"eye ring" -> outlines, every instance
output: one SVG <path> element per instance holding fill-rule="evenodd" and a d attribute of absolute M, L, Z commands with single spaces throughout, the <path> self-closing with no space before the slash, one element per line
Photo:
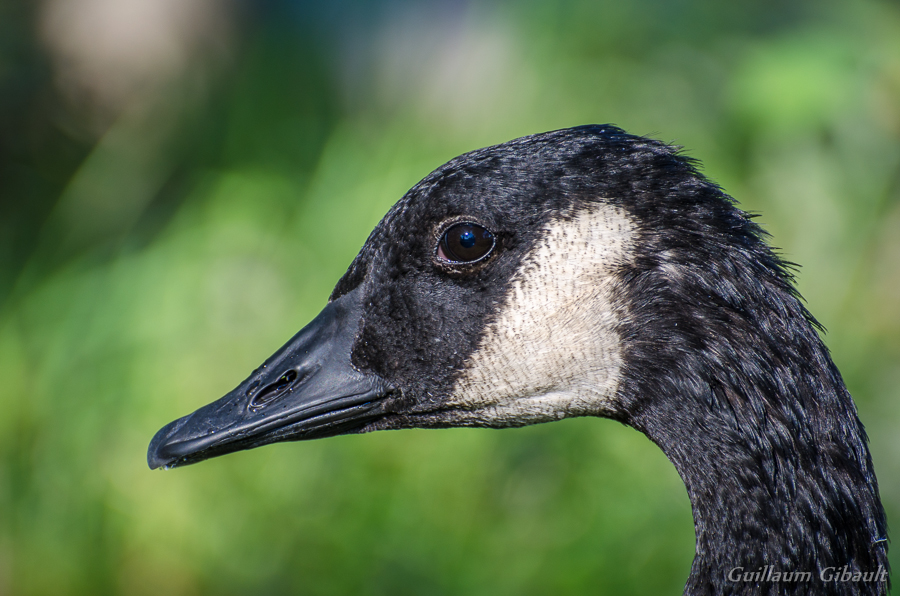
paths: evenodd
<path fill-rule="evenodd" d="M 440 236 L 435 252 L 437 258 L 442 262 L 455 265 L 476 263 L 488 257 L 492 252 L 496 244 L 496 239 L 493 233 L 482 225 L 468 221 L 458 221 L 447 227 Z"/>

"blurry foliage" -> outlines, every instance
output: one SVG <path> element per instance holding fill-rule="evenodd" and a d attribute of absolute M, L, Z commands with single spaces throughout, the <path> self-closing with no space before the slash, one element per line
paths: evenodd
<path fill-rule="evenodd" d="M 866 422 L 890 520 L 900 515 L 900 79 L 900 9 L 888 2 L 585 1 L 494 3 L 252 3 L 229 5 L 236 30 L 224 57 L 197 56 L 188 70 L 133 106 L 102 118 L 59 90 L 59 67 L 37 36 L 38 5 L 1 0 L 0 5 L 0 450 L 0 594 L 487 594 L 679 594 L 693 557 L 690 505 L 677 474 L 659 451 L 639 434 L 610 421 L 581 419 L 516 430 L 401 431 L 264 448 L 168 473 L 150 473 L 144 463 L 146 445 L 159 426 L 225 393 L 320 310 L 332 287 L 382 214 L 417 180 L 457 153 L 530 133 L 590 122 L 610 122 L 683 145 L 705 163 L 707 173 L 760 218 L 788 259 L 803 264 L 798 283 L 814 314 L 829 328 L 828 340 Z"/>

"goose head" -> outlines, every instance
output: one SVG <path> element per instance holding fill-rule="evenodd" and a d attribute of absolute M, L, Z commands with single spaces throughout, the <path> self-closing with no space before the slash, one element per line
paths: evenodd
<path fill-rule="evenodd" d="M 513 427 L 579 416 L 614 418 L 643 432 L 665 452 L 685 482 L 694 512 L 697 550 L 686 593 L 740 593 L 750 587 L 730 582 L 728 569 L 780 565 L 783 571 L 812 572 L 844 565 L 867 572 L 887 568 L 885 522 L 864 433 L 852 401 L 780 259 L 767 246 L 760 228 L 674 148 L 609 126 L 585 126 L 526 137 L 456 157 L 414 186 L 382 219 L 335 288 L 322 312 L 228 395 L 162 428 L 149 444 L 149 467 L 175 467 L 266 444 L 388 429 L 461 426 Z M 879 593 L 887 584 L 870 582 L 871 593 Z"/>
<path fill-rule="evenodd" d="M 634 259 L 635 223 L 615 197 L 623 193 L 609 184 L 621 183 L 598 170 L 599 161 L 620 156 L 603 146 L 616 140 L 618 132 L 606 127 L 549 133 L 466 154 L 444 165 L 413 188 L 381 221 L 335 288 L 323 312 L 227 396 L 164 428 L 154 439 L 149 454 L 150 467 L 177 466 L 266 443 L 392 428 L 451 426 L 514 426 L 584 415 L 618 416 L 617 394 L 624 354 L 619 326 L 626 315 L 622 275 Z"/>

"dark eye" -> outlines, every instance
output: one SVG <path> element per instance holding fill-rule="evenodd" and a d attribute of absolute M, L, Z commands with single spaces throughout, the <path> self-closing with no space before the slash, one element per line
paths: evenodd
<path fill-rule="evenodd" d="M 471 223 L 459 223 L 452 226 L 445 231 L 439 242 L 437 253 L 438 257 L 452 263 L 470 263 L 480 260 L 490 253 L 495 243 L 494 235 L 485 228 L 477 224 Z"/>

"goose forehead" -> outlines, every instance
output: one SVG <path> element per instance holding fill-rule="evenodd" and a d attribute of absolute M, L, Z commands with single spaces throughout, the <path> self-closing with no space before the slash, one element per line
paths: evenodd
<path fill-rule="evenodd" d="M 448 405 L 461 422 L 519 425 L 570 416 L 611 414 L 614 410 L 614 400 L 624 357 L 616 323 L 622 317 L 621 283 L 617 271 L 632 259 L 636 225 L 623 209 L 607 203 L 595 203 L 550 219 L 542 229 L 539 238 L 513 277 L 494 317 L 485 327 L 477 347 L 452 389 Z"/>

